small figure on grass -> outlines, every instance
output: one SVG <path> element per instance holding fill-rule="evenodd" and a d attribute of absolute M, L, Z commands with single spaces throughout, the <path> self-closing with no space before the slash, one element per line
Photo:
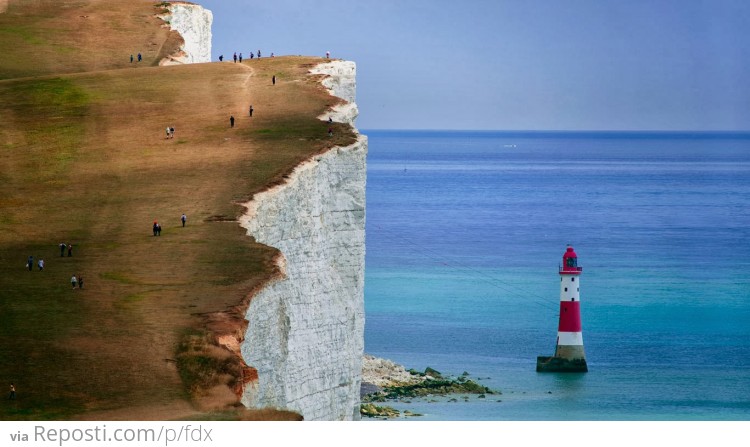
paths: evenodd
<path fill-rule="evenodd" d="M 61 243 L 59 244 L 60 252 L 60 256 L 63 257 L 64 257 L 65 251 L 67 247 L 67 244 L 65 243 Z"/>
<path fill-rule="evenodd" d="M 73 248 L 72 244 L 68 244 L 67 249 L 67 255 L 68 257 L 72 257 L 72 252 Z"/>
<path fill-rule="evenodd" d="M 39 271 L 43 271 L 44 269 L 45 261 L 43 259 L 39 259 L 38 263 L 38 267 Z"/>
<path fill-rule="evenodd" d="M 182 227 L 185 227 L 187 218 L 185 214 L 183 213 L 181 217 Z"/>
<path fill-rule="evenodd" d="M 70 282 L 71 280 L 72 289 L 75 290 L 78 282 L 77 276 L 74 274 L 71 278 Z"/>
<path fill-rule="evenodd" d="M 11 383 L 10 386 L 10 390 L 8 399 L 11 400 L 15 400 L 16 398 L 16 389 L 14 383 Z"/>
<path fill-rule="evenodd" d="M 33 256 L 30 255 L 28 258 L 27 263 L 26 265 L 29 271 L 32 271 L 33 267 Z"/>
<path fill-rule="evenodd" d="M 234 127 L 235 119 L 233 116 L 230 116 L 230 127 L 232 128 Z"/>

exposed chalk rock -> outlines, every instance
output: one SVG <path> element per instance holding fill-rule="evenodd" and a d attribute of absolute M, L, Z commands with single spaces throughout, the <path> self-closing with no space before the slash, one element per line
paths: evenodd
<path fill-rule="evenodd" d="M 273 407 L 298 412 L 307 420 L 350 420 L 360 418 L 359 400 L 364 342 L 365 195 L 367 138 L 361 135 L 351 146 L 334 148 L 303 163 L 295 169 L 285 184 L 254 196 L 240 222 L 257 241 L 278 248 L 282 255 L 278 260 L 283 277 L 272 282 L 252 298 L 246 314 L 248 327 L 241 349 L 245 362 L 257 370 L 258 379 L 246 385 L 241 402 L 249 408 Z"/>
<path fill-rule="evenodd" d="M 317 118 L 327 121 L 330 116 L 333 121 L 338 122 L 347 123 L 354 126 L 354 122 L 358 115 L 358 109 L 355 102 L 356 96 L 356 64 L 351 61 L 343 61 L 337 60 L 330 62 L 321 64 L 312 69 L 310 73 L 317 74 L 327 75 L 322 82 L 325 87 L 328 88 L 331 94 L 340 98 L 344 99 L 347 103 L 337 105 L 329 112 L 325 113 Z"/>
<path fill-rule="evenodd" d="M 182 36 L 184 43 L 178 53 L 160 61 L 160 65 L 170 65 L 211 62 L 211 52 L 212 36 L 211 29 L 213 18 L 212 12 L 198 5 L 187 2 L 170 2 L 167 7 L 169 13 L 160 16 L 171 28 Z"/>

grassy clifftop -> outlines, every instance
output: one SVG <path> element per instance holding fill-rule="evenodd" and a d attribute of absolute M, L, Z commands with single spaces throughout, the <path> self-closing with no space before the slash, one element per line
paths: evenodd
<path fill-rule="evenodd" d="M 148 2 L 114 1 L 54 1 L 12 2 L 0 20 L 0 114 L 0 316 L 0 386 L 16 385 L 19 399 L 0 405 L 0 419 L 98 418 L 125 419 L 185 417 L 234 403 L 235 367 L 211 372 L 211 365 L 220 364 L 228 353 L 210 349 L 202 353 L 212 362 L 196 385 L 178 371 L 178 353 L 196 340 L 210 339 L 203 316 L 233 308 L 274 273 L 275 250 L 254 243 L 233 219 L 242 212 L 240 204 L 254 193 L 281 181 L 301 161 L 332 146 L 352 144 L 355 136 L 347 126 L 336 127 L 334 137 L 327 137 L 328 125 L 316 120 L 334 101 L 307 70 L 321 60 L 315 58 L 281 57 L 232 63 L 150 67 L 172 38 L 152 17 L 157 7 Z M 101 27 L 66 35 L 70 25 L 50 9 L 54 5 L 65 17 L 118 24 L 111 36 L 113 45 L 92 45 L 101 38 Z M 126 58 L 138 43 L 156 42 L 145 63 L 134 69 Z M 46 260 L 44 271 L 25 269 L 27 256 Z M 74 274 L 85 277 L 85 289 L 72 290 L 69 278 Z M 73 243 L 73 257 L 60 257 L 59 243 Z M 155 219 L 163 225 L 161 236 L 153 237 L 151 227 Z M 176 127 L 174 139 L 165 139 L 166 126 Z M 181 213 L 188 215 L 187 227 L 181 228 Z M 246 115 L 250 103 L 256 109 L 252 119 Z M 229 115 L 236 117 L 235 128 L 229 127 Z"/>

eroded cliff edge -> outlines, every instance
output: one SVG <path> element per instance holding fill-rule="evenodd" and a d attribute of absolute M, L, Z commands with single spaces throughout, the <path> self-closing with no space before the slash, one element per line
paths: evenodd
<path fill-rule="evenodd" d="M 167 2 L 166 7 L 169 12 L 159 16 L 170 28 L 178 33 L 182 39 L 182 44 L 178 52 L 161 60 L 159 65 L 172 65 L 211 62 L 212 29 L 213 15 L 211 11 L 193 3 L 180 1 L 178 2 Z"/>
<path fill-rule="evenodd" d="M 271 407 L 299 412 L 307 420 L 344 420 L 359 419 L 359 400 L 364 342 L 365 193 L 367 141 L 366 136 L 358 135 L 357 141 L 351 146 L 334 148 L 301 164 L 284 184 L 257 195 L 246 205 L 248 211 L 239 221 L 257 241 L 280 249 L 278 261 L 282 274 L 253 297 L 246 313 L 248 324 L 241 350 L 245 362 L 257 370 L 257 378 L 246 384 L 241 403 L 250 408 Z M 348 101 L 322 116 L 353 124 L 356 113 L 354 101 L 356 67 L 352 62 L 334 61 L 316 67 L 312 72 L 325 75 L 324 85 Z M 334 86 L 347 85 L 343 91 Z"/>

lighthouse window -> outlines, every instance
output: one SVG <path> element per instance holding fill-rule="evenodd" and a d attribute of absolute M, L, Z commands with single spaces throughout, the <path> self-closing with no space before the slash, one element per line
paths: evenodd
<path fill-rule="evenodd" d="M 571 280 L 573 283 L 575 281 L 575 277 L 572 277 Z"/>
<path fill-rule="evenodd" d="M 571 302 L 572 300 L 574 303 L 575 299 L 576 298 L 571 298 Z"/>
<path fill-rule="evenodd" d="M 568 290 L 567 286 L 564 290 L 565 291 L 567 292 Z"/>
<path fill-rule="evenodd" d="M 577 265 L 577 258 L 569 257 L 571 258 L 567 258 L 566 262 L 566 266 L 569 267 L 576 267 Z"/>

